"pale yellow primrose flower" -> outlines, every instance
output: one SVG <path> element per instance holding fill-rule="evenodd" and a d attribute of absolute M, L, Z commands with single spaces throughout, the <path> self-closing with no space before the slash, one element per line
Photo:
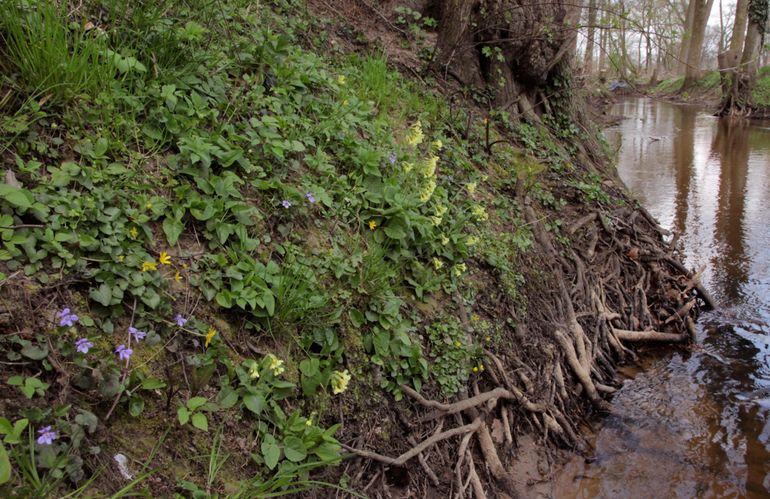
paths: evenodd
<path fill-rule="evenodd" d="M 406 138 L 406 143 L 411 146 L 415 146 L 420 144 L 424 140 L 424 135 L 422 129 L 421 123 L 419 120 L 410 127 L 409 132 Z"/>
<path fill-rule="evenodd" d="M 346 390 L 351 379 L 351 376 L 347 369 L 343 371 L 333 371 L 331 378 L 331 383 L 333 394 L 340 394 Z"/>
<path fill-rule="evenodd" d="M 271 353 L 265 355 L 269 362 L 268 367 L 273 373 L 274 376 L 278 376 L 285 371 L 284 364 L 283 360 L 278 359 L 276 356 Z"/>

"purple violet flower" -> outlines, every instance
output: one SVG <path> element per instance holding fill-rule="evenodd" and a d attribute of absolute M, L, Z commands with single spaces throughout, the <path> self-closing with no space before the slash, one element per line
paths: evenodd
<path fill-rule="evenodd" d="M 286 209 L 290 208 L 293 205 L 287 200 L 283 200 L 281 204 Z"/>
<path fill-rule="evenodd" d="M 126 345 L 121 344 L 116 348 L 115 353 L 119 354 L 119 359 L 128 361 L 132 355 L 133 351 L 131 348 L 124 346 Z"/>
<path fill-rule="evenodd" d="M 316 201 L 315 196 L 314 198 L 313 194 L 308 192 L 306 195 L 307 200 L 311 203 L 315 203 Z"/>
<path fill-rule="evenodd" d="M 391 153 L 388 158 L 389 161 L 391 165 L 394 165 L 396 163 L 397 157 L 395 153 Z"/>
<path fill-rule="evenodd" d="M 184 318 L 181 314 L 177 314 L 175 318 L 175 321 L 178 327 L 184 327 L 185 325 L 188 321 L 188 319 Z"/>
<path fill-rule="evenodd" d="M 37 441 L 38 445 L 51 445 L 55 439 L 59 438 L 57 434 L 53 429 L 52 431 L 52 426 L 49 425 L 38 430 L 39 438 L 38 436 Z"/>
<path fill-rule="evenodd" d="M 132 326 L 131 325 L 128 329 L 129 334 L 133 337 L 136 342 L 139 342 L 144 339 L 147 334 L 146 332 L 139 330 L 136 328 Z"/>
<path fill-rule="evenodd" d="M 87 338 L 79 338 L 75 343 L 76 351 L 84 354 L 88 352 L 90 348 L 93 348 L 93 343 Z"/>
<path fill-rule="evenodd" d="M 79 319 L 77 315 L 71 312 L 70 308 L 65 308 L 57 314 L 57 317 L 61 318 L 59 325 L 63 327 L 70 327 L 74 325 Z"/>

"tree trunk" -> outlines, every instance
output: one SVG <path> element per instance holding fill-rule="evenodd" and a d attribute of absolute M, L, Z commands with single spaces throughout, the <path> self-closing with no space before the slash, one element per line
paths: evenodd
<path fill-rule="evenodd" d="M 682 26 L 682 35 L 677 64 L 678 69 L 679 67 L 679 74 L 684 74 L 686 68 L 688 53 L 690 45 L 695 10 L 698 0 L 690 0 L 686 12 L 684 23 Z"/>
<path fill-rule="evenodd" d="M 748 15 L 748 6 L 749 0 L 737 0 L 733 30 L 729 46 L 727 50 L 718 55 L 718 63 L 722 88 L 722 96 L 729 94 L 731 82 L 734 77 L 736 68 L 740 59 L 747 29 Z"/>
<path fill-rule="evenodd" d="M 693 16 L 692 32 L 690 40 L 690 45 L 687 52 L 687 64 L 685 72 L 685 78 L 682 87 L 683 91 L 693 87 L 700 75 L 700 66 L 703 48 L 706 26 L 714 0 L 690 0 L 696 4 Z"/>
<path fill-rule="evenodd" d="M 573 60 L 581 3 L 568 0 L 553 0 L 541 3 L 528 0 L 437 0 L 442 10 L 433 68 L 444 76 L 452 76 L 464 84 L 488 91 L 495 106 L 509 107 L 515 104 L 527 120 L 537 120 L 530 98 L 537 91 L 548 85 L 556 75 L 568 70 L 569 62 Z"/>
<path fill-rule="evenodd" d="M 587 39 L 583 67 L 583 73 L 586 75 L 590 75 L 593 71 L 593 66 L 595 38 L 595 27 L 597 19 L 596 4 L 596 0 L 589 0 L 587 22 L 588 24 Z"/>
<path fill-rule="evenodd" d="M 751 93 L 756 83 L 761 44 L 768 22 L 768 12 L 770 6 L 766 0 L 748 0 L 748 20 L 742 56 L 739 64 L 732 76 L 730 91 L 725 95 L 720 113 L 721 115 L 742 116 L 750 115 L 752 108 Z"/>

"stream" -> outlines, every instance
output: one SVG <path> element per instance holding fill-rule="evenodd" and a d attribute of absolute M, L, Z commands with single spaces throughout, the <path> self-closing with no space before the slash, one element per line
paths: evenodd
<path fill-rule="evenodd" d="M 696 108 L 641 98 L 618 101 L 611 113 L 626 118 L 604 134 L 619 147 L 618 168 L 621 179 L 664 228 L 677 232 L 687 267 L 703 271 L 702 281 L 719 305 L 718 310 L 700 315 L 695 346 L 690 350 L 676 350 L 647 356 L 643 368 L 625 369 L 626 381 L 612 400 L 613 413 L 597 422 L 590 442 L 593 448 L 588 457 L 576 457 L 555 477 L 557 497 L 659 498 L 678 497 L 770 497 L 770 123 L 728 124 Z"/>

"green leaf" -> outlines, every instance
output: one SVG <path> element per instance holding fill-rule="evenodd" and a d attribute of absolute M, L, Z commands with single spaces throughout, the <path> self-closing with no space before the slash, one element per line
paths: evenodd
<path fill-rule="evenodd" d="M 98 288 L 90 290 L 89 297 L 98 303 L 104 306 L 109 306 L 112 302 L 113 298 L 112 291 L 111 287 L 105 283 L 103 283 Z"/>
<path fill-rule="evenodd" d="M 188 400 L 187 404 L 186 404 L 190 411 L 194 411 L 199 408 L 203 406 L 207 401 L 208 400 L 204 397 L 197 396 L 192 398 Z"/>
<path fill-rule="evenodd" d="M 306 359 L 299 363 L 299 368 L 302 374 L 308 377 L 315 376 L 319 371 L 320 361 L 316 358 L 312 358 L 310 359 Z"/>
<path fill-rule="evenodd" d="M 28 344 L 21 349 L 21 354 L 28 358 L 35 360 L 40 360 L 45 359 L 48 355 L 48 349 L 46 345 L 44 345 L 41 347 L 36 345 Z"/>
<path fill-rule="evenodd" d="M 329 442 L 325 442 L 314 449 L 313 448 L 313 453 L 321 459 L 325 463 L 330 464 L 338 462 L 340 459 L 340 446 Z"/>
<path fill-rule="evenodd" d="M 13 427 L 9 420 L 3 417 L 0 417 L 0 434 L 5 434 L 3 435 L 12 434 L 13 432 Z"/>
<path fill-rule="evenodd" d="M 280 458 L 280 449 L 272 435 L 266 434 L 261 445 L 261 449 L 264 460 L 269 469 L 274 469 Z"/>
<path fill-rule="evenodd" d="M 134 417 L 138 417 L 143 411 L 144 407 L 144 402 L 143 398 L 135 396 L 130 399 L 129 406 L 129 411 L 130 415 Z"/>
<path fill-rule="evenodd" d="M 9 457 L 5 448 L 1 442 L 0 444 L 0 485 L 6 483 L 10 480 L 11 472 L 11 466 L 10 462 Z"/>
<path fill-rule="evenodd" d="M 147 390 L 151 390 L 164 388 L 167 386 L 165 382 L 157 378 L 148 378 L 143 380 L 141 385 L 142 389 Z"/>
<path fill-rule="evenodd" d="M 204 414 L 200 413 L 196 413 L 192 415 L 192 425 L 197 428 L 203 431 L 208 431 L 208 423 L 207 418 Z"/>
<path fill-rule="evenodd" d="M 8 185 L 0 182 L 0 199 L 3 199 L 13 206 L 25 210 L 31 207 L 33 202 L 33 199 L 30 193 L 25 189 Z"/>
<path fill-rule="evenodd" d="M 189 410 L 185 407 L 179 407 L 177 412 L 178 418 L 180 425 L 184 425 L 187 424 L 190 418 L 190 414 Z"/>
<path fill-rule="evenodd" d="M 177 242 L 179 237 L 183 231 L 184 226 L 180 220 L 172 218 L 165 218 L 162 225 L 165 234 L 169 245 L 175 245 Z"/>
<path fill-rule="evenodd" d="M 351 322 L 353 326 L 358 328 L 365 324 L 366 319 L 363 313 L 356 309 L 351 309 L 349 314 L 350 316 Z"/>
<path fill-rule="evenodd" d="M 287 459 L 293 462 L 302 462 L 307 456 L 307 450 L 303 441 L 297 437 L 293 436 L 288 436 L 283 440 L 284 448 L 284 453 Z"/>
<path fill-rule="evenodd" d="M 261 395 L 248 394 L 243 397 L 244 404 L 249 410 L 258 415 L 262 412 L 266 403 L 265 398 Z"/>

